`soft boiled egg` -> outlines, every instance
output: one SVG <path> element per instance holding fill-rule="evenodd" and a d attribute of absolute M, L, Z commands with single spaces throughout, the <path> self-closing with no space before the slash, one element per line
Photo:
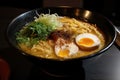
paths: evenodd
<path fill-rule="evenodd" d="M 85 50 L 93 50 L 99 47 L 100 43 L 100 39 L 95 35 L 91 33 L 82 33 L 84 34 L 79 34 L 75 39 L 76 43 L 79 47 L 80 49 Z"/>
<path fill-rule="evenodd" d="M 64 58 L 68 58 L 68 57 L 77 53 L 79 49 L 77 45 L 75 43 L 71 42 L 69 43 L 60 38 L 61 39 L 58 39 L 56 43 L 57 43 L 55 46 L 55 54 L 59 57 Z"/>

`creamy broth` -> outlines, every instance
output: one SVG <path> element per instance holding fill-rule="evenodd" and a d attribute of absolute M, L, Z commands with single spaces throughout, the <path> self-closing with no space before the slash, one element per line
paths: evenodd
<path fill-rule="evenodd" d="M 103 34 L 100 30 L 101 29 L 98 29 L 97 25 L 93 24 L 89 24 L 89 23 L 78 20 L 77 20 L 74 18 L 63 17 L 59 17 L 58 19 L 62 24 L 62 26 L 61 27 L 57 27 L 54 32 L 57 31 L 66 32 L 68 33 L 69 39 L 65 39 L 70 41 L 67 42 L 72 42 L 76 44 L 78 46 L 75 41 L 76 36 L 80 34 L 86 33 L 90 33 L 95 35 L 99 38 L 100 42 L 100 45 L 96 47 L 98 48 L 92 47 L 95 49 L 85 50 L 84 50 L 78 47 L 79 49 L 76 54 L 70 55 L 66 58 L 57 56 L 55 53 L 55 47 L 56 43 L 55 42 L 56 40 L 52 38 L 49 38 L 48 36 L 47 40 L 43 41 L 45 40 L 38 40 L 40 41 L 36 44 L 35 44 L 31 47 L 26 46 L 24 43 L 18 43 L 21 49 L 28 54 L 39 57 L 51 59 L 61 59 L 59 60 L 67 59 L 76 58 L 86 56 L 92 54 L 93 54 L 98 51 L 104 47 L 105 41 Z M 50 33 L 49 37 L 51 35 Z M 62 35 L 61 33 L 60 35 Z"/>

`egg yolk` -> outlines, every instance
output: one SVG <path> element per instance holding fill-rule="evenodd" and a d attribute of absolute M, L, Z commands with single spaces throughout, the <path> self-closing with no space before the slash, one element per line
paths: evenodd
<path fill-rule="evenodd" d="M 69 52 L 71 52 L 67 49 L 61 49 L 58 54 L 60 57 L 65 57 L 69 56 Z"/>
<path fill-rule="evenodd" d="M 88 38 L 84 38 L 80 39 L 78 43 L 80 45 L 87 46 L 91 46 L 95 43 L 94 42 L 92 39 Z"/>

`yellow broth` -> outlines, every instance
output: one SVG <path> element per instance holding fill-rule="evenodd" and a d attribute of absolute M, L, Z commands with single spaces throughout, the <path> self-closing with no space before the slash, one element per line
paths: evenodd
<path fill-rule="evenodd" d="M 61 17 L 60 16 L 59 21 L 63 23 L 62 27 L 57 27 L 56 30 L 64 31 L 64 32 L 66 31 L 72 34 L 73 35 L 69 37 L 71 37 L 71 42 L 72 40 L 75 44 L 75 40 L 74 40 L 77 35 L 79 34 L 86 33 L 90 33 L 94 34 L 99 38 L 101 43 L 99 47 L 96 49 L 88 51 L 86 50 L 87 51 L 79 49 L 79 51 L 74 55 L 69 56 L 67 59 L 76 58 L 86 56 L 92 54 L 93 54 L 103 48 L 105 43 L 104 35 L 103 34 L 100 30 L 101 29 L 98 29 L 97 25 L 93 24 L 89 24 L 89 23 L 78 20 L 74 19 L 76 18 Z M 50 59 L 56 59 L 63 60 L 67 58 L 61 58 L 57 56 L 56 56 L 54 48 L 55 47 L 55 43 L 54 40 L 48 38 L 46 41 L 44 41 L 40 40 L 38 44 L 35 44 L 31 47 L 29 47 L 22 43 L 20 43 L 22 44 L 18 43 L 21 49 L 28 54 L 39 57 Z"/>

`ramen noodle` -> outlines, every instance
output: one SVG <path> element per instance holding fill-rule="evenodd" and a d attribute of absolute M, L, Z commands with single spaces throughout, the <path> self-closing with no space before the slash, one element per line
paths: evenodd
<path fill-rule="evenodd" d="M 57 59 L 62 60 L 66 59 L 77 58 L 85 56 L 92 54 L 93 54 L 98 51 L 102 49 L 105 43 L 105 40 L 102 32 L 98 28 L 95 24 L 91 24 L 80 20 L 74 19 L 76 18 L 71 18 L 63 16 L 57 16 L 57 20 L 61 23 L 59 26 L 54 28 L 47 36 L 46 40 L 38 40 L 36 44 L 34 44 L 30 47 L 23 43 L 18 43 L 21 49 L 26 53 L 34 56 L 39 57 L 50 59 Z M 34 19 L 38 21 L 40 20 Z M 84 42 L 85 41 L 87 42 Z"/>

